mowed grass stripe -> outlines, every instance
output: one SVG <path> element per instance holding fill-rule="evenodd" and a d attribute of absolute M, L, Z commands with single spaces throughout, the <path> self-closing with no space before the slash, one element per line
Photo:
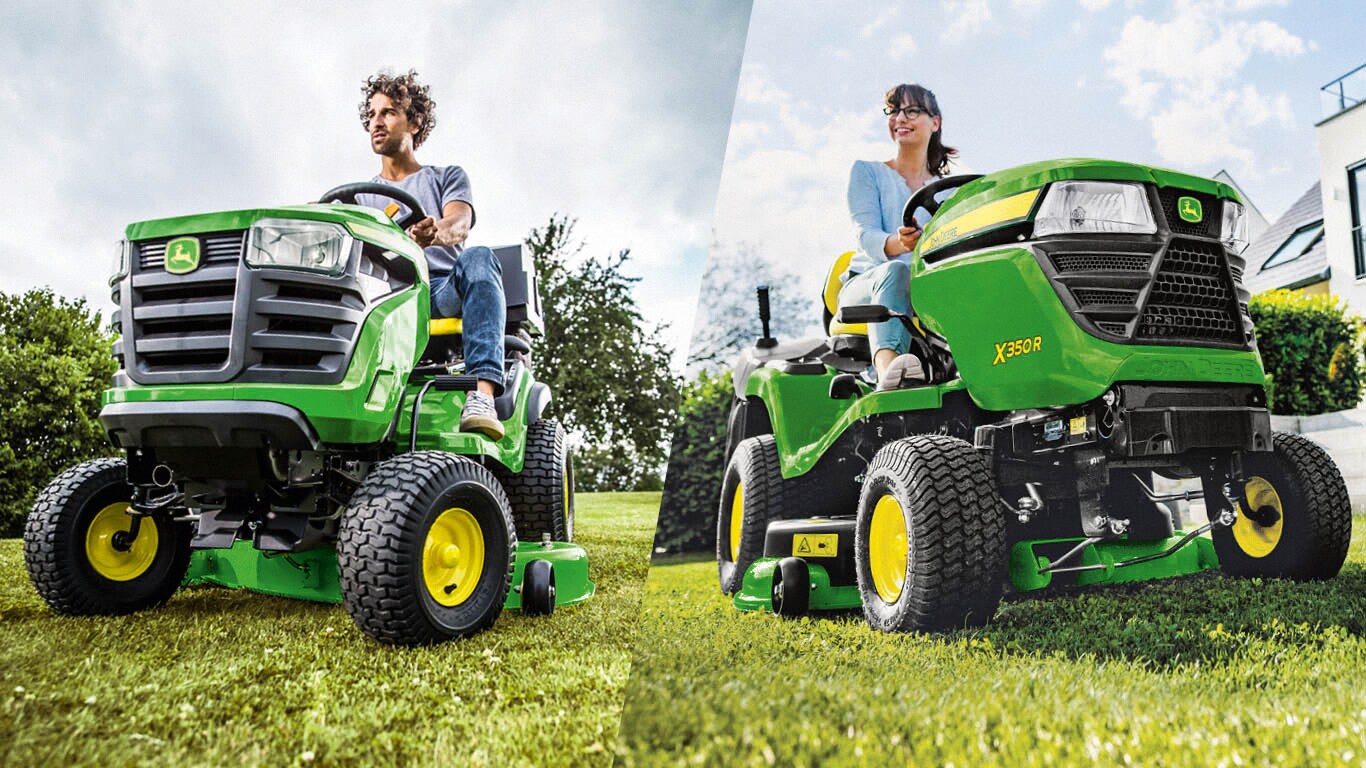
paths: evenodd
<path fill-rule="evenodd" d="M 62 618 L 51 615 L 28 583 L 20 540 L 0 540 L 0 765 L 236 765 L 448 765 L 609 764 L 615 741 L 659 500 L 659 494 L 578 494 L 576 537 L 589 551 L 596 598 L 541 620 L 506 611 L 492 630 L 468 640 L 427 648 L 395 650 L 363 637 L 342 608 L 212 588 L 183 589 L 161 610 L 119 618 Z"/>
<path fill-rule="evenodd" d="M 1358 536 L 1342 574 L 1329 582 L 1302 584 L 1209 575 L 1005 602 L 987 629 L 943 635 L 889 635 L 871 631 L 859 615 L 784 621 L 767 614 L 741 614 L 718 593 L 714 562 L 658 565 L 651 570 L 616 765 L 1033 765 L 1126 764 L 1150 766 L 1250 765 L 1360 765 L 1366 760 L 1366 546 Z"/>

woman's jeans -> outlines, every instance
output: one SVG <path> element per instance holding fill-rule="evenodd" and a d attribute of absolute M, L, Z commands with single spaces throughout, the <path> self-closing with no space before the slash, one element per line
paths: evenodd
<path fill-rule="evenodd" d="M 846 281 L 839 294 L 838 303 L 839 307 L 869 304 L 876 304 L 904 314 L 910 315 L 910 269 L 904 261 L 890 260 L 868 271 L 852 276 Z M 903 322 L 897 318 L 883 322 L 868 324 L 870 350 L 875 354 L 878 349 L 889 349 L 899 355 L 909 351 L 910 336 Z"/>
<path fill-rule="evenodd" d="M 463 345 L 465 360 L 465 373 L 493 383 L 498 394 L 503 391 L 503 340 L 506 312 L 500 261 L 488 247 L 474 246 L 465 249 L 458 255 L 453 272 L 431 275 L 431 304 L 433 317 L 463 317 Z"/>

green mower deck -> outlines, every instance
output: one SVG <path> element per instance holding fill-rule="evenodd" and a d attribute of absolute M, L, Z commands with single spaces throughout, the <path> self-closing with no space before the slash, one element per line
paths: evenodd
<path fill-rule="evenodd" d="M 193 555 L 184 586 L 211 585 L 233 589 L 245 589 L 269 595 L 326 603 L 342 604 L 336 550 L 324 548 L 294 553 L 273 554 L 260 552 L 247 541 L 239 541 L 231 548 L 198 550 Z M 535 559 L 552 562 L 555 576 L 555 603 L 557 607 L 573 605 L 590 599 L 595 594 L 595 585 L 589 578 L 587 553 L 579 544 L 567 542 L 518 543 L 511 589 L 503 608 L 520 610 L 522 606 L 521 589 L 525 567 Z"/>

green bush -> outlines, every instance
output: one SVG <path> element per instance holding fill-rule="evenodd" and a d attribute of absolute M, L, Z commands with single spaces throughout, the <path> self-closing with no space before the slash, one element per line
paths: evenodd
<path fill-rule="evenodd" d="M 96 419 L 100 406 L 100 392 L 109 385 L 117 365 L 111 355 L 112 338 L 101 326 L 99 315 L 91 311 L 82 299 L 68 300 L 45 288 L 18 295 L 0 292 L 0 390 L 4 395 L 0 417 L 0 537 L 20 536 L 23 522 L 36 495 L 57 473 L 83 460 L 113 453 Z"/>
<path fill-rule="evenodd" d="M 1360 318 L 1347 312 L 1345 305 L 1333 296 L 1311 296 L 1288 290 L 1276 290 L 1253 296 L 1248 308 L 1256 327 L 1258 344 L 1265 368 L 1271 376 L 1270 401 L 1272 413 L 1310 415 L 1354 408 L 1360 403 L 1362 392 L 1362 324 Z"/>
<path fill-rule="evenodd" d="M 734 395 L 729 371 L 714 373 L 705 370 L 683 387 L 678 423 L 673 438 L 655 542 L 655 550 L 672 553 L 708 551 L 714 547 L 717 500 L 725 467 L 725 447 L 727 418 Z"/>

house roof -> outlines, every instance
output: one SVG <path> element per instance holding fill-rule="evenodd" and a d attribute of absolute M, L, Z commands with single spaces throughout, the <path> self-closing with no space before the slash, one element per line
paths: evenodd
<path fill-rule="evenodd" d="M 1255 238 L 1244 254 L 1246 265 L 1243 283 L 1252 294 L 1279 288 L 1296 288 L 1327 278 L 1329 274 L 1326 246 L 1322 237 L 1301 257 L 1277 265 L 1263 271 L 1261 266 L 1294 234 L 1307 225 L 1323 220 L 1322 202 L 1319 183 L 1315 182 L 1296 202 L 1259 237 Z"/>

